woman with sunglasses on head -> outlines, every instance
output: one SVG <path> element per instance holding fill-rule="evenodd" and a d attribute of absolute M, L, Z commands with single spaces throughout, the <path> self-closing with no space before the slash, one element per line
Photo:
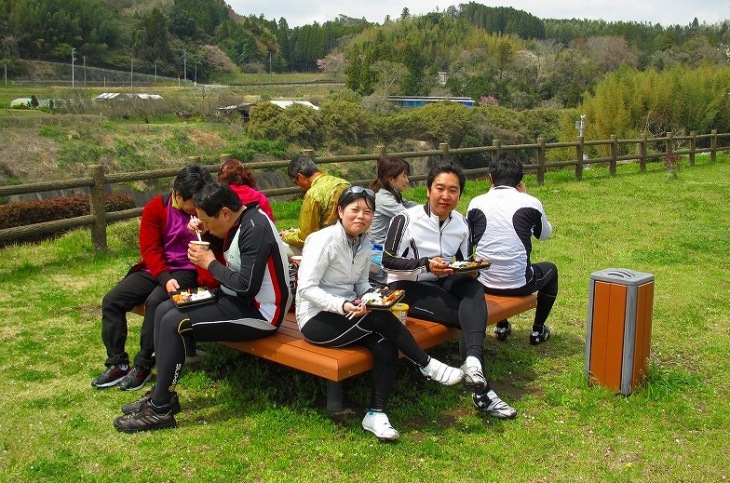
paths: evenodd
<path fill-rule="evenodd" d="M 231 158 L 223 162 L 220 167 L 218 173 L 218 181 L 228 184 L 231 188 L 239 197 L 243 204 L 247 204 L 255 201 L 259 203 L 259 206 L 270 219 L 275 222 L 274 215 L 267 197 L 262 193 L 256 189 L 256 178 L 254 173 L 243 164 L 240 160 Z"/>
<path fill-rule="evenodd" d="M 375 195 L 370 189 L 354 186 L 344 191 L 337 203 L 338 222 L 309 235 L 306 240 L 299 272 L 299 281 L 296 298 L 296 315 L 298 324 L 306 340 L 312 344 L 330 347 L 363 346 L 373 354 L 373 383 L 370 407 L 362 422 L 363 428 L 382 440 L 396 440 L 400 435 L 391 425 L 385 412 L 397 372 L 399 350 L 410 360 L 415 363 L 426 377 L 446 385 L 452 385 L 462 381 L 461 370 L 446 365 L 428 356 L 420 347 L 396 316 L 387 310 L 369 310 L 357 300 L 373 288 L 368 281 L 371 246 L 366 233 L 371 224 L 375 207 Z"/>
<path fill-rule="evenodd" d="M 371 189 L 376 193 L 375 198 L 376 206 L 371 227 L 369 231 L 369 237 L 373 244 L 384 244 L 389 224 L 392 218 L 406 209 L 416 205 L 417 203 L 403 199 L 401 192 L 408 187 L 411 170 L 410 164 L 404 159 L 400 157 L 383 157 L 378 161 L 377 172 L 377 177 L 370 185 Z"/>

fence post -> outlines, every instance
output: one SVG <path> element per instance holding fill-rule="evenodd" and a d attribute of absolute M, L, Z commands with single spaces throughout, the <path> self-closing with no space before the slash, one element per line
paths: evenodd
<path fill-rule="evenodd" d="M 105 183 L 104 168 L 102 165 L 93 165 L 89 167 L 89 176 L 93 179 L 93 183 L 90 189 L 90 213 L 94 218 L 94 222 L 92 226 L 92 243 L 96 251 L 107 251 L 106 220 L 106 211 L 104 195 L 104 187 Z"/>
<path fill-rule="evenodd" d="M 492 144 L 492 146 L 496 148 L 495 151 L 495 156 L 497 153 L 498 155 L 501 150 L 501 140 L 497 139 L 493 139 Z"/>
<path fill-rule="evenodd" d="M 665 156 L 665 160 L 672 164 L 675 161 L 673 151 L 674 153 L 674 132 L 669 132 L 667 135 L 666 145 L 665 150 L 666 152 Z"/>
<path fill-rule="evenodd" d="M 647 133 L 642 133 L 639 146 L 640 166 L 640 171 L 642 172 L 646 171 L 647 159 Z"/>
<path fill-rule="evenodd" d="M 537 181 L 538 186 L 544 186 L 545 170 L 545 140 L 543 136 L 539 136 L 537 139 L 538 146 L 538 156 Z"/>
<path fill-rule="evenodd" d="M 578 181 L 582 180 L 583 167 L 584 149 L 584 136 L 577 136 L 576 157 L 575 176 Z"/>
<path fill-rule="evenodd" d="M 711 130 L 711 146 L 710 157 L 712 163 L 716 162 L 717 146 L 717 131 L 718 130 L 715 129 Z"/>
<path fill-rule="evenodd" d="M 201 161 L 201 157 L 199 156 L 188 156 L 187 159 L 188 164 L 199 164 Z"/>
<path fill-rule="evenodd" d="M 611 158 L 609 162 L 609 171 L 610 175 L 616 175 L 617 166 L 618 148 L 617 137 L 614 133 L 610 137 L 610 154 Z"/>
<path fill-rule="evenodd" d="M 310 149 L 304 149 L 303 151 L 302 149 L 302 154 L 307 157 L 308 157 L 314 161 L 315 159 L 315 157 L 314 150 Z"/>
<path fill-rule="evenodd" d="M 386 155 L 386 146 L 382 145 L 377 145 L 375 150 L 379 158 L 385 157 Z M 376 163 L 377 165 L 377 161 L 376 159 Z"/>
<path fill-rule="evenodd" d="M 444 160 L 448 159 L 449 153 L 449 144 L 447 143 L 439 143 L 439 149 L 441 152 L 441 156 L 442 160 Z"/>
<path fill-rule="evenodd" d="M 220 163 L 222 164 L 229 160 L 233 158 L 233 155 L 231 154 L 226 153 L 224 154 L 220 154 L 219 157 Z"/>
<path fill-rule="evenodd" d="M 695 157 L 696 141 L 697 131 L 691 131 L 690 134 L 690 142 L 689 165 L 694 167 L 695 163 Z"/>

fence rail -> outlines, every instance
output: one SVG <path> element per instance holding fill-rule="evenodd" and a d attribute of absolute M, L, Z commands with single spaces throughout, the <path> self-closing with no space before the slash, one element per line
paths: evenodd
<path fill-rule="evenodd" d="M 532 162 L 525 165 L 525 170 L 536 174 L 537 183 L 543 186 L 546 170 L 574 166 L 576 180 L 581 180 L 584 168 L 593 164 L 607 163 L 610 175 L 615 175 L 618 161 L 638 161 L 642 172 L 649 162 L 674 161 L 680 156 L 687 156 L 689 165 L 694 165 L 696 154 L 709 153 L 711 162 L 716 162 L 717 153 L 730 150 L 730 143 L 721 141 L 730 140 L 730 133 L 719 134 L 714 130 L 707 134 L 690 133 L 687 137 L 670 135 L 649 139 L 645 134 L 638 139 L 619 139 L 613 134 L 609 140 L 586 140 L 579 136 L 576 141 L 548 143 L 540 136 L 535 144 L 502 145 L 501 140 L 494 140 L 492 146 L 486 146 L 451 149 L 447 143 L 440 143 L 439 149 L 413 152 L 387 152 L 385 146 L 378 146 L 374 153 L 316 158 L 313 151 L 303 151 L 320 165 L 338 163 L 374 161 L 385 155 L 407 158 L 422 158 L 439 157 L 444 159 L 454 155 L 479 154 L 495 154 L 501 151 L 529 151 Z M 78 217 L 10 228 L 0 229 L 0 241 L 13 241 L 28 235 L 46 234 L 83 226 L 91 226 L 93 247 L 102 252 L 107 249 L 106 225 L 110 222 L 140 217 L 142 207 L 107 213 L 105 209 L 104 190 L 106 185 L 135 181 L 168 178 L 172 178 L 179 172 L 179 168 L 172 168 L 134 172 L 106 174 L 102 165 L 89 166 L 89 177 L 71 180 L 42 182 L 0 187 L 0 196 L 6 196 L 78 188 L 90 188 L 90 214 Z M 548 149 L 574 149 L 574 159 L 551 162 L 546 161 Z M 288 166 L 289 160 L 247 163 L 248 168 L 256 170 L 269 170 Z M 297 187 L 263 189 L 267 197 L 300 193 L 301 189 Z M 585 147 L 608 147 L 610 155 L 588 159 L 584 155 Z M 465 170 L 466 175 L 471 178 L 487 175 L 488 167 Z M 621 146 L 636 146 L 636 154 L 619 154 Z M 411 176 L 411 181 L 422 181 L 427 178 L 425 173 Z M 664 145 L 663 151 L 650 152 L 649 146 Z M 355 184 L 369 184 L 369 180 L 350 180 Z M 703 141 L 710 147 L 698 148 L 698 141 Z M 215 164 L 206 166 L 214 172 L 219 166 Z M 675 149 L 683 143 L 688 143 L 687 149 Z M 200 157 L 190 157 L 190 162 L 200 162 Z M 222 162 L 228 155 L 221 155 Z"/>

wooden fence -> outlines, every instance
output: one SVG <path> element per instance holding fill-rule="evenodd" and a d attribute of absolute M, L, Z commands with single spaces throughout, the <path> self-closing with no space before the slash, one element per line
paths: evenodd
<path fill-rule="evenodd" d="M 645 170 L 647 163 L 668 161 L 675 162 L 678 157 L 687 155 L 689 166 L 695 165 L 696 154 L 709 153 L 711 163 L 716 161 L 717 152 L 730 150 L 727 142 L 719 142 L 730 139 L 730 133 L 719 134 L 714 129 L 710 134 L 698 135 L 695 131 L 686 136 L 675 136 L 671 134 L 665 137 L 649 138 L 645 135 L 638 139 L 619 139 L 613 134 L 609 140 L 595 140 L 585 141 L 582 136 L 573 142 L 548 143 L 540 136 L 535 144 L 503 145 L 496 139 L 491 146 L 450 149 L 447 143 L 441 143 L 438 150 L 411 152 L 387 152 L 385 146 L 377 146 L 375 153 L 317 158 L 311 150 L 303 152 L 315 159 L 318 165 L 370 161 L 374 161 L 385 155 L 410 158 L 438 157 L 445 159 L 457 154 L 495 154 L 501 151 L 518 150 L 536 154 L 529 158 L 535 162 L 525 165 L 526 172 L 535 172 L 538 185 L 543 185 L 546 171 L 566 167 L 574 167 L 576 180 L 581 180 L 584 168 L 591 164 L 608 163 L 610 175 L 616 174 L 617 163 L 621 161 L 638 161 L 641 171 Z M 108 223 L 138 217 L 142 211 L 141 207 L 109 213 L 105 212 L 104 193 L 105 185 L 126 182 L 174 177 L 179 171 L 180 167 L 127 173 L 106 174 L 102 165 L 89 166 L 89 176 L 81 179 L 43 182 L 21 185 L 0 187 L 0 196 L 34 193 L 66 189 L 85 188 L 90 189 L 90 215 L 4 229 L 0 230 L 0 241 L 13 241 L 27 235 L 52 233 L 81 226 L 91 226 L 93 247 L 101 252 L 107 249 L 106 227 Z M 548 163 L 546 154 L 549 149 L 574 149 L 575 157 L 569 160 Z M 289 166 L 289 160 L 247 163 L 249 169 L 262 171 Z M 586 146 L 607 146 L 610 156 L 586 159 L 584 153 Z M 302 192 L 297 186 L 262 190 L 268 196 L 286 195 Z M 471 178 L 485 176 L 488 171 L 487 167 L 465 170 L 466 175 Z M 620 155 L 622 145 L 626 147 L 634 147 L 635 154 Z M 412 181 L 422 181 L 426 179 L 426 173 L 410 176 Z M 650 152 L 649 146 L 664 145 L 664 151 Z M 369 180 L 351 180 L 353 184 L 368 184 Z M 207 166 L 213 172 L 218 170 L 218 164 Z M 698 141 L 710 146 L 705 148 L 698 148 Z M 675 149 L 681 144 L 687 145 L 687 149 Z M 200 162 L 199 158 L 193 157 L 189 161 Z"/>

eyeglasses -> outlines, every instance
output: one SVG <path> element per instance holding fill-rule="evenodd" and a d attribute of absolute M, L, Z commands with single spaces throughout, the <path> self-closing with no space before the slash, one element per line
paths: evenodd
<path fill-rule="evenodd" d="M 345 193 L 351 193 L 356 195 L 365 193 L 364 194 L 367 196 L 374 199 L 375 197 L 375 192 L 370 189 L 359 186 L 351 186 L 351 187 L 347 189 Z"/>

